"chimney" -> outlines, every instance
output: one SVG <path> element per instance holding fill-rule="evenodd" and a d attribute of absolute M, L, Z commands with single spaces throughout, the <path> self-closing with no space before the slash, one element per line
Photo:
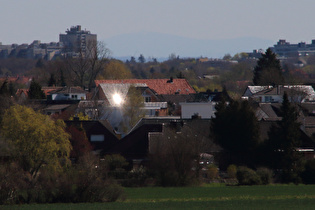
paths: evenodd
<path fill-rule="evenodd" d="M 281 93 L 281 85 L 277 85 L 277 95 L 280 95 Z"/>
<path fill-rule="evenodd" d="M 173 77 L 170 77 L 170 80 L 167 81 L 167 83 L 173 83 Z"/>

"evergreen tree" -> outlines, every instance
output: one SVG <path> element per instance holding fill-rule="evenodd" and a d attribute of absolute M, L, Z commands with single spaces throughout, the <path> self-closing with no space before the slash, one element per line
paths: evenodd
<path fill-rule="evenodd" d="M 40 84 L 33 79 L 30 85 L 30 87 L 28 93 L 30 99 L 45 99 L 45 95 Z"/>
<path fill-rule="evenodd" d="M 0 89 L 0 95 L 5 95 L 6 96 L 10 95 L 10 92 L 8 82 L 6 79 L 1 86 Z"/>
<path fill-rule="evenodd" d="M 262 56 L 258 61 L 256 66 L 254 69 L 254 76 L 253 81 L 254 85 L 276 85 L 283 84 L 284 82 L 284 78 L 282 74 L 282 69 L 280 63 L 280 61 L 276 58 L 276 54 L 272 52 L 270 48 L 268 48 L 265 54 L 262 54 Z"/>
<path fill-rule="evenodd" d="M 145 59 L 143 55 L 141 53 L 138 59 L 139 62 L 141 63 L 145 63 Z"/>
<path fill-rule="evenodd" d="M 267 142 L 267 147 L 269 150 L 269 159 L 272 167 L 276 169 L 281 169 L 282 173 L 282 181 L 286 182 L 295 181 L 297 180 L 300 171 L 299 164 L 300 156 L 296 150 L 296 149 L 300 144 L 300 123 L 296 120 L 298 120 L 298 112 L 295 106 L 291 105 L 288 99 L 287 93 L 284 93 L 283 100 L 280 112 L 282 119 L 281 121 L 271 127 L 270 131 L 268 134 L 269 139 Z"/>
<path fill-rule="evenodd" d="M 212 121 L 211 130 L 215 142 L 221 146 L 224 150 L 221 156 L 225 158 L 221 162 L 221 168 L 223 165 L 223 168 L 230 164 L 253 166 L 255 165 L 255 152 L 257 148 L 259 139 L 259 127 L 257 119 L 254 113 L 250 107 L 247 101 L 237 102 L 239 101 L 232 101 L 227 105 L 225 101 L 224 97 L 221 97 L 222 101 L 217 104 L 216 109 L 215 117 Z"/>
<path fill-rule="evenodd" d="M 60 74 L 60 85 L 63 87 L 67 86 L 64 75 L 63 71 L 61 69 Z"/>
<path fill-rule="evenodd" d="M 54 74 L 51 74 L 50 78 L 48 82 L 48 86 L 52 86 L 56 85 L 56 80 Z"/>

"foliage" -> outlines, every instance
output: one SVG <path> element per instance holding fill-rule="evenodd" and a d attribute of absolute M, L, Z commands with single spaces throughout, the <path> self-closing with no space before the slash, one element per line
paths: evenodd
<path fill-rule="evenodd" d="M 312 160 L 308 160 L 305 164 L 305 169 L 302 173 L 301 175 L 303 183 L 308 184 L 315 184 L 315 159 L 310 159 Z"/>
<path fill-rule="evenodd" d="M 2 84 L 0 88 L 0 124 L 2 120 L 2 119 L 6 109 L 8 109 L 12 104 L 13 106 L 13 101 L 11 97 L 12 94 L 10 90 L 10 83 L 9 85 L 6 79 Z"/>
<path fill-rule="evenodd" d="M 109 62 L 105 64 L 104 68 L 97 77 L 97 79 L 101 80 L 104 79 L 115 79 L 113 80 L 120 79 L 127 79 L 132 78 L 132 75 L 130 69 L 122 62 L 118 60 L 110 60 Z"/>
<path fill-rule="evenodd" d="M 69 120 L 72 121 L 76 119 L 78 119 L 80 121 L 86 121 L 91 120 L 88 115 L 83 114 L 85 113 L 80 112 L 70 117 Z"/>
<path fill-rule="evenodd" d="M 72 147 L 71 154 L 70 152 L 70 157 L 73 158 L 78 159 L 78 158 L 87 154 L 91 152 L 92 151 L 92 147 L 82 127 L 78 128 L 77 128 L 74 126 L 69 126 L 71 127 L 67 127 L 66 131 L 71 135 L 70 140 Z"/>
<path fill-rule="evenodd" d="M 134 168 L 132 170 L 128 172 L 127 177 L 123 182 L 122 185 L 126 187 L 141 187 L 146 186 L 151 183 L 148 182 L 149 179 L 150 181 L 150 177 L 148 172 L 146 168 L 142 166 Z"/>
<path fill-rule="evenodd" d="M 272 170 L 271 170 L 267 168 L 258 168 L 256 172 L 259 176 L 261 180 L 261 184 L 266 185 L 271 183 L 272 181 L 273 174 Z"/>
<path fill-rule="evenodd" d="M 257 185 L 261 184 L 261 180 L 259 176 L 255 171 L 249 168 L 243 166 L 239 166 L 237 172 L 237 179 L 239 183 L 239 185 Z"/>
<path fill-rule="evenodd" d="M 301 157 L 295 149 L 300 145 L 300 124 L 298 121 L 298 113 L 295 107 L 289 102 L 288 97 L 284 92 L 282 105 L 280 109 L 280 115 L 282 118 L 282 120 L 272 126 L 268 134 L 267 148 L 269 153 L 269 159 L 267 160 L 272 160 L 272 164 L 271 167 L 282 170 L 282 181 L 286 182 L 297 181 L 296 179 L 301 170 L 299 162 Z"/>
<path fill-rule="evenodd" d="M 65 125 L 63 121 L 53 121 L 47 116 L 36 112 L 30 108 L 18 105 L 12 106 L 5 112 L 2 123 L 2 134 L 7 141 L 15 147 L 15 152 L 14 154 L 24 170 L 29 172 L 34 179 L 37 176 L 42 166 L 49 167 L 55 170 L 61 168 L 62 165 L 67 162 L 70 153 L 71 147 L 69 140 L 69 135 L 64 131 Z"/>
<path fill-rule="evenodd" d="M 115 201 L 120 198 L 123 194 L 122 188 L 106 177 L 107 171 L 108 170 L 106 164 L 99 161 L 96 156 L 90 155 L 86 155 L 81 158 L 78 163 L 76 167 L 78 172 L 78 178 L 76 183 L 77 187 L 76 192 L 77 197 L 78 197 L 76 202 L 110 202 Z"/>
<path fill-rule="evenodd" d="M 112 178 L 121 179 L 126 178 L 127 173 L 126 168 L 129 164 L 124 157 L 118 154 L 114 154 L 112 155 L 106 155 L 104 159 L 104 163 L 106 166 L 108 170 L 108 176 Z"/>
<path fill-rule="evenodd" d="M 141 63 L 145 63 L 146 60 L 145 59 L 143 55 L 141 53 L 138 59 L 139 62 Z"/>
<path fill-rule="evenodd" d="M 3 162 L 0 166 L 0 205 L 5 204 L 12 204 L 17 203 L 20 192 L 21 194 L 21 189 L 22 189 L 26 188 L 27 184 L 26 179 L 27 181 L 27 176 L 25 172 L 15 163 L 14 162 L 10 163 L 9 162 L 5 164 Z"/>
<path fill-rule="evenodd" d="M 98 75 L 104 68 L 105 64 L 107 63 L 110 52 L 108 48 L 106 48 L 105 43 L 99 42 L 89 41 L 91 42 L 86 43 L 86 52 L 84 52 L 80 49 L 78 57 L 74 58 L 70 57 L 66 57 L 62 60 L 61 67 L 72 81 L 73 85 L 78 85 L 85 89 L 86 88 L 91 89 L 94 81 Z"/>
<path fill-rule="evenodd" d="M 265 54 L 262 54 L 262 56 L 258 61 L 256 66 L 254 70 L 254 74 L 253 81 L 254 85 L 280 85 L 284 83 L 284 79 L 282 73 L 282 69 L 280 65 L 280 61 L 276 58 L 276 54 L 272 52 L 270 48 L 268 48 Z"/>
<path fill-rule="evenodd" d="M 29 92 L 28 90 L 28 95 L 30 99 L 44 99 L 46 98 L 45 94 L 42 90 L 42 88 L 40 84 L 33 79 L 30 85 Z"/>
<path fill-rule="evenodd" d="M 208 123 L 205 127 L 197 120 L 187 125 L 176 122 L 173 124 L 165 125 L 163 135 L 159 135 L 151 139 L 150 144 L 150 157 L 149 155 L 150 162 L 149 167 L 152 174 L 157 180 L 157 185 L 164 186 L 185 186 L 193 184 L 199 179 L 202 167 L 201 163 L 201 153 L 205 153 L 213 146 L 213 142 L 209 140 L 209 133 L 204 131 L 204 130 L 208 128 Z"/>
<path fill-rule="evenodd" d="M 233 179 L 236 178 L 237 170 L 237 166 L 233 164 L 232 164 L 228 166 L 227 171 L 228 177 Z"/>
<path fill-rule="evenodd" d="M 213 164 L 212 164 L 208 166 L 207 175 L 208 173 L 208 178 L 212 179 L 211 180 L 215 179 L 219 177 L 219 170 L 217 166 Z"/>
<path fill-rule="evenodd" d="M 109 170 L 113 171 L 114 170 L 126 167 L 128 164 L 128 163 L 124 157 L 118 154 L 115 154 L 111 155 L 106 155 L 104 159 L 105 159 L 106 164 L 108 165 Z"/>
<path fill-rule="evenodd" d="M 32 183 L 28 178 L 26 173 L 16 164 L 12 163 L 7 165 L 1 165 L 0 170 L 0 204 L 42 203 L 71 203 L 94 202 L 110 202 L 115 201 L 118 199 L 123 199 L 123 189 L 112 180 L 106 178 L 107 170 L 106 166 L 100 162 L 96 156 L 88 155 L 90 154 L 80 157 L 79 162 L 61 171 L 50 171 L 47 167 L 43 168 L 38 176 L 36 183 Z"/>
<path fill-rule="evenodd" d="M 254 113 L 249 105 L 248 101 L 244 101 L 240 102 L 236 101 L 232 101 L 228 104 L 223 100 L 216 105 L 216 111 L 215 116 L 211 123 L 211 133 L 214 138 L 214 141 L 221 146 L 224 150 L 222 154 L 226 160 L 222 159 L 221 163 L 220 168 L 226 168 L 229 164 L 245 165 L 249 166 L 255 164 L 255 152 L 258 146 L 259 138 L 259 129 L 258 122 Z"/>
<path fill-rule="evenodd" d="M 56 86 L 57 82 L 55 78 L 55 76 L 56 75 L 52 74 L 51 73 L 50 78 L 48 82 L 48 86 Z"/>
<path fill-rule="evenodd" d="M 123 106 L 123 114 L 124 118 L 122 122 L 122 125 L 124 132 L 128 132 L 131 128 L 135 126 L 138 121 L 145 116 L 145 110 L 143 109 L 144 105 L 144 100 L 142 96 L 140 91 L 135 87 L 131 85 L 128 92 L 127 97 Z"/>

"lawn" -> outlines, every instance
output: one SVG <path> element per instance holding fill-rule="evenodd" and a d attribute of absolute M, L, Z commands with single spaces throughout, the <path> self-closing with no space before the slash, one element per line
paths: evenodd
<path fill-rule="evenodd" d="M 193 187 L 171 188 L 150 187 L 146 188 L 126 188 L 126 200 L 112 203 L 96 203 L 74 204 L 55 204 L 8 206 L 1 206 L 5 209 L 78 209 L 82 209 L 86 210 L 91 209 L 269 209 L 315 209 L 315 185 L 270 185 L 268 186 L 213 186 Z"/>

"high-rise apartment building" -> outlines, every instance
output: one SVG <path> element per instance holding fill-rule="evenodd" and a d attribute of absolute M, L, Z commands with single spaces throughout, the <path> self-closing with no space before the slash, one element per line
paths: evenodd
<path fill-rule="evenodd" d="M 285 40 L 282 39 L 277 42 L 277 44 L 272 47 L 271 50 L 278 55 L 279 58 L 297 57 L 302 56 L 315 55 L 315 40 L 312 40 L 311 44 L 306 44 L 305 42 L 301 42 L 297 44 L 291 44 Z"/>
<path fill-rule="evenodd" d="M 59 41 L 63 44 L 64 48 L 64 52 L 66 56 L 76 57 L 81 55 L 84 57 L 90 57 L 94 56 L 96 52 L 97 40 L 97 35 L 95 34 L 91 34 L 90 31 L 85 30 L 81 30 L 81 25 L 76 25 L 78 26 L 72 26 L 69 31 L 69 29 L 67 29 L 66 34 L 60 34 L 59 37 Z"/>

